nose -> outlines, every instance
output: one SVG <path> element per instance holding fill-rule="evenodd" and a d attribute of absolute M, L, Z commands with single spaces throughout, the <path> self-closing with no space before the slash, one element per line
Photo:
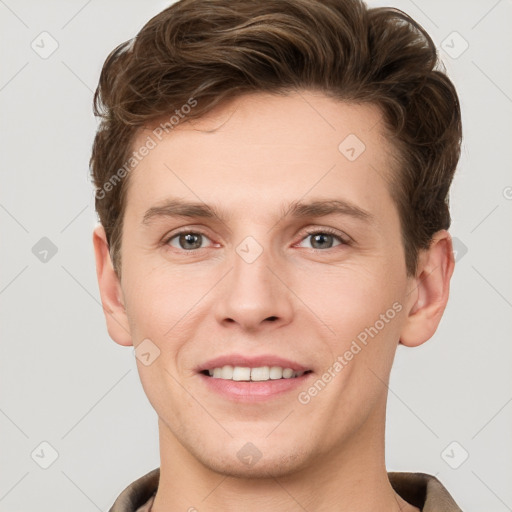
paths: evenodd
<path fill-rule="evenodd" d="M 276 259 L 271 257 L 268 250 L 264 250 L 254 261 L 247 260 L 235 252 L 231 260 L 232 268 L 217 291 L 217 295 L 214 308 L 217 321 L 228 327 L 236 326 L 241 330 L 253 332 L 263 329 L 282 327 L 291 321 L 293 313 L 293 294 L 286 284 L 286 270 L 280 270 L 283 266 L 277 264 Z"/>

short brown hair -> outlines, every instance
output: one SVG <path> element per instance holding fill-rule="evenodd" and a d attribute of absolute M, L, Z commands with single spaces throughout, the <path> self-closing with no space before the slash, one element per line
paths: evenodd
<path fill-rule="evenodd" d="M 405 13 L 395 8 L 369 8 L 360 0 L 180 0 L 150 20 L 135 37 L 114 49 L 105 61 L 94 98 L 94 113 L 102 119 L 93 144 L 90 166 L 96 193 L 95 206 L 106 234 L 114 267 L 119 276 L 121 268 L 121 239 L 129 170 L 126 165 L 137 130 L 194 101 L 194 109 L 188 108 L 186 120 L 203 115 L 225 100 L 250 92 L 286 93 L 298 89 L 316 90 L 341 101 L 375 104 L 382 110 L 384 125 L 398 156 L 398 168 L 390 191 L 399 213 L 408 276 L 416 275 L 418 250 L 428 248 L 435 232 L 450 227 L 449 190 L 459 157 L 462 133 L 459 101 L 453 84 L 440 67 L 435 45 L 425 30 Z"/>

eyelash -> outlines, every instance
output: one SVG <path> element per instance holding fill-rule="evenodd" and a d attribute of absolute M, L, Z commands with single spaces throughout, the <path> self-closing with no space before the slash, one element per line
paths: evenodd
<path fill-rule="evenodd" d="M 340 246 L 344 245 L 348 246 L 351 245 L 351 241 L 347 238 L 342 237 L 338 232 L 330 228 L 322 228 L 316 230 L 306 231 L 306 234 L 298 241 L 301 242 L 310 236 L 321 234 L 326 234 L 331 235 L 340 242 Z M 188 230 L 184 229 L 173 234 L 162 241 L 162 245 L 167 246 L 170 242 L 172 240 L 182 234 L 198 234 L 209 238 L 207 234 L 200 230 Z M 309 250 L 316 253 L 325 252 L 335 249 L 337 246 L 326 249 L 320 249 L 310 248 Z M 206 248 L 201 248 L 197 249 L 186 250 L 182 249 L 176 249 L 179 251 L 190 253 L 194 253 Z"/>

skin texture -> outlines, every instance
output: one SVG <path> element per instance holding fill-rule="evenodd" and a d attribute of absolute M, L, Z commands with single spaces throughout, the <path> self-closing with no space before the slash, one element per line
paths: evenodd
<path fill-rule="evenodd" d="M 148 338 L 161 354 L 148 366 L 136 359 L 142 385 L 159 418 L 161 476 L 152 512 L 195 508 L 202 511 L 288 511 L 305 510 L 346 512 L 416 510 L 394 492 L 387 478 L 384 455 L 385 413 L 389 375 L 398 343 L 414 348 L 431 338 L 437 328 L 447 302 L 454 263 L 449 232 L 438 231 L 429 250 L 420 252 L 417 276 L 407 277 L 398 213 L 389 192 L 392 145 L 385 136 L 378 107 L 342 103 L 310 90 L 281 95 L 254 94 L 235 99 L 197 120 L 180 124 L 152 149 L 131 174 L 122 239 L 122 278 L 113 271 L 103 228 L 98 225 L 93 234 L 99 286 L 110 337 L 121 345 L 136 347 Z M 298 362 L 313 371 L 300 388 L 260 402 L 234 401 L 211 391 L 195 369 L 210 358 L 233 353 L 248 355 L 272 354 Z M 344 199 L 373 214 L 373 224 L 341 215 L 295 219 L 283 215 L 292 200 Z M 306 405 L 298 400 L 298 393 L 309 389 L 366 328 L 373 325 L 395 304 L 400 310 Z M 146 225 L 141 222 L 146 211 L 172 197 L 221 207 L 225 218 L 159 218 Z M 356 134 L 367 149 L 352 162 L 337 147 L 350 134 Z M 180 227 L 203 234 L 198 251 L 179 244 L 179 236 L 165 243 Z M 257 241 L 263 252 L 250 264 L 235 250 L 248 235 Z M 250 441 L 262 455 L 254 465 L 242 462 L 236 453 Z M 351 244 L 329 236 L 315 245 L 314 232 L 330 227 Z M 152 130 L 141 130 L 133 148 L 140 147 Z"/>

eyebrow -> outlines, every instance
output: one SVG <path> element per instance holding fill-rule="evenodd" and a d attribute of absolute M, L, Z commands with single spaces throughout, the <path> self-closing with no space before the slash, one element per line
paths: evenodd
<path fill-rule="evenodd" d="M 326 200 L 317 200 L 308 202 L 294 201 L 286 205 L 281 208 L 281 216 L 286 217 L 290 216 L 294 218 L 319 217 L 335 214 L 351 217 L 372 225 L 375 221 L 375 216 L 368 211 L 346 200 L 340 199 L 328 199 Z M 225 223 L 227 222 L 227 217 L 224 210 L 201 202 L 191 202 L 176 198 L 166 200 L 163 204 L 151 207 L 145 213 L 142 220 L 142 224 L 149 225 L 153 219 L 171 217 L 212 218 L 216 218 Z"/>

